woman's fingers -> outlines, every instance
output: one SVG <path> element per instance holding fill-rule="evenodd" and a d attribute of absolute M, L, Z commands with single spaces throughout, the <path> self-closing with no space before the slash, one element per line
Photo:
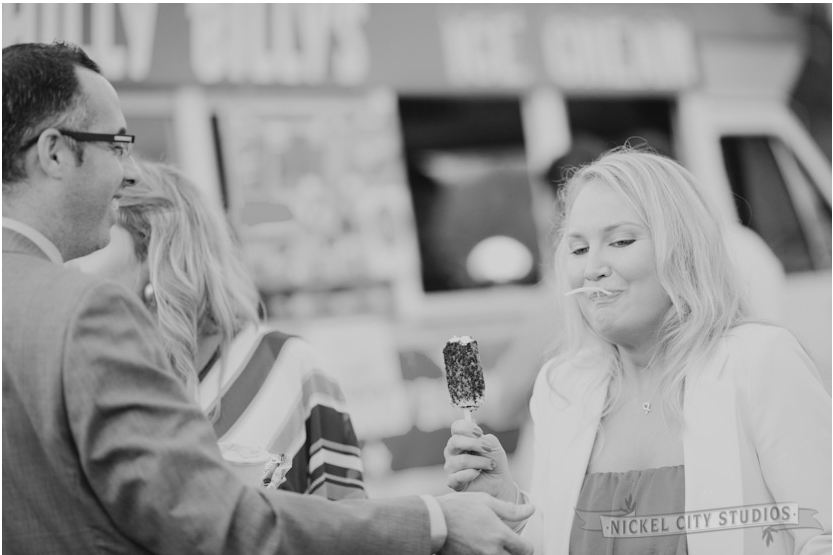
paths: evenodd
<path fill-rule="evenodd" d="M 444 454 L 446 458 L 464 453 L 473 453 L 485 455 L 494 449 L 489 442 L 479 438 L 474 438 L 466 436 L 456 435 L 452 435 L 449 439 L 444 450 Z"/>
<path fill-rule="evenodd" d="M 494 469 L 496 464 L 495 461 L 489 458 L 470 454 L 462 454 L 447 458 L 444 465 L 444 469 L 448 475 L 466 469 L 470 469 L 490 471 Z"/>
<path fill-rule="evenodd" d="M 448 487 L 456 491 L 464 491 L 470 483 L 478 477 L 480 473 L 480 471 L 473 469 L 465 469 L 451 474 L 448 476 L 447 483 Z"/>
<path fill-rule="evenodd" d="M 468 422 L 461 418 L 460 420 L 454 421 L 451 426 L 451 431 L 452 435 L 460 435 L 476 438 L 483 435 L 482 429 L 473 422 Z"/>
<path fill-rule="evenodd" d="M 483 450 L 487 452 L 498 452 L 503 450 L 502 445 L 496 436 L 492 434 L 488 434 L 481 437 L 479 440 Z"/>

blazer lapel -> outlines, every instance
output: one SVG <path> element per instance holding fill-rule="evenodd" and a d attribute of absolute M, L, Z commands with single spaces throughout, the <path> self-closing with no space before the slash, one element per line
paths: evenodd
<path fill-rule="evenodd" d="M 722 344 L 711 358 L 693 366 L 693 372 L 686 376 L 684 412 L 685 416 L 684 447 L 685 473 L 685 511 L 709 510 L 741 505 L 743 501 L 740 451 L 737 437 L 738 427 L 735 395 L 732 378 L 723 372 L 729 354 Z M 724 554 L 743 554 L 743 529 L 688 534 L 688 545 L 692 555 L 717 553 Z"/>
<path fill-rule="evenodd" d="M 683 436 L 685 468 L 685 511 L 706 510 L 741 505 L 743 501 L 740 449 L 737 440 L 738 427 L 733 382 L 723 371 L 729 354 L 722 344 L 713 356 L 692 365 L 694 372 L 687 375 L 685 390 L 685 430 Z M 599 380 L 589 375 L 561 391 L 570 391 L 569 395 L 562 397 L 550 390 L 541 402 L 541 422 L 536 422 L 536 448 L 546 450 L 537 459 L 546 461 L 544 488 L 537 501 L 547 514 L 541 515 L 546 523 L 540 531 L 547 539 L 546 555 L 567 554 L 576 505 L 596 435 L 610 378 Z M 718 532 L 694 533 L 687 535 L 691 555 L 712 554 L 743 554 L 743 530 L 727 530 Z"/>
<path fill-rule="evenodd" d="M 545 444 L 549 466 L 546 470 L 547 484 L 544 495 L 548 498 L 540 501 L 547 507 L 546 526 L 543 532 L 549 539 L 547 553 L 568 553 L 570 536 L 577 502 L 597 432 L 609 381 L 607 376 L 600 381 L 592 376 L 585 376 L 572 390 L 569 400 L 558 398 L 558 394 L 551 391 L 548 405 L 547 438 L 541 437 Z"/>

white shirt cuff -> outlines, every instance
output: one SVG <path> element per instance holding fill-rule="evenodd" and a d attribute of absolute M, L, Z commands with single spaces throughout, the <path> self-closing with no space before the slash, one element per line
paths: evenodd
<path fill-rule="evenodd" d="M 429 516 L 431 543 L 431 547 L 432 553 L 436 553 L 440 551 L 445 543 L 448 532 L 445 517 L 439 502 L 432 495 L 420 495 L 420 497 L 425 503 L 428 510 Z"/>
<path fill-rule="evenodd" d="M 516 485 L 518 491 L 515 503 L 518 504 L 530 504 L 530 499 L 527 493 L 523 491 Z M 529 521 L 531 517 L 519 522 L 513 527 L 513 531 L 519 534 L 522 532 L 526 525 Z"/>

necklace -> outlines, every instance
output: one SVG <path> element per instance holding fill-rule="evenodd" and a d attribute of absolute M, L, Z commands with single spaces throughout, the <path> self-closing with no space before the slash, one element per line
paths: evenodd
<path fill-rule="evenodd" d="M 654 383 L 647 398 L 644 395 L 643 391 L 646 389 L 642 380 L 634 376 L 631 386 L 635 397 L 639 400 L 641 397 L 640 407 L 644 416 L 650 415 L 653 410 L 652 400 L 658 390 L 660 382 L 659 380 L 653 379 Z M 621 359 L 617 359 L 617 363 L 620 370 L 624 373 L 624 369 Z M 647 365 L 643 369 L 648 367 Z"/>
<path fill-rule="evenodd" d="M 648 416 L 653 410 L 652 400 L 656 393 L 659 386 L 655 384 L 647 399 L 641 396 L 643 400 L 641 402 L 641 409 L 644 416 Z"/>

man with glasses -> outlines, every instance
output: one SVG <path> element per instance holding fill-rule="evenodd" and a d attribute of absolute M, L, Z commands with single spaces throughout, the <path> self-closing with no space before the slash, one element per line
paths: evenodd
<path fill-rule="evenodd" d="M 110 147 L 117 156 L 122 159 L 126 159 L 133 154 L 130 146 L 135 142 L 135 136 L 123 133 L 119 134 L 92 133 L 72 131 L 64 129 L 56 129 L 60 134 L 71 138 L 78 142 L 90 142 L 109 143 Z M 40 137 L 40 133 L 24 144 L 20 150 L 24 151 L 36 144 Z"/>
<path fill-rule="evenodd" d="M 333 503 L 316 497 L 248 487 L 239 482 L 220 456 L 211 425 L 188 396 L 165 359 L 153 321 L 134 295 L 117 285 L 64 267 L 61 262 L 84 255 L 107 245 L 120 191 L 137 178 L 130 148 L 135 138 L 128 134 L 116 92 L 83 51 L 71 45 L 18 44 L 3 49 L 3 548 L 11 553 L 144 553 L 427 554 L 436 550 L 445 553 L 531 553 L 531 548 L 500 521 L 520 521 L 532 514 L 529 506 L 504 504 L 482 493 Z"/>

